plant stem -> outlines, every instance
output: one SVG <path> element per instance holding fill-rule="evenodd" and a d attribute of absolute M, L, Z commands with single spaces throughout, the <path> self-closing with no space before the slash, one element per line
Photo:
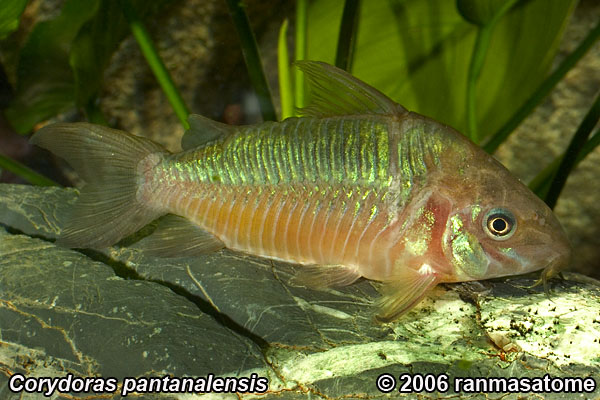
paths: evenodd
<path fill-rule="evenodd" d="M 298 61 L 306 59 L 307 47 L 307 24 L 308 0 L 296 0 L 296 17 L 295 40 L 295 61 Z M 294 83 L 295 91 L 295 105 L 296 109 L 304 107 L 305 88 L 304 85 L 304 73 L 295 66 L 295 79 Z"/>
<path fill-rule="evenodd" d="M 187 120 L 189 113 L 188 109 L 182 97 L 160 57 L 147 30 L 143 24 L 135 9 L 129 0 L 122 0 L 122 10 L 130 26 L 130 28 L 144 56 L 167 98 L 185 129 L 189 129 L 189 124 Z"/>
<path fill-rule="evenodd" d="M 351 70 L 358 29 L 360 2 L 360 0 L 346 0 L 344 7 L 339 34 L 336 56 L 335 65 L 339 68 L 349 71 Z"/>
<path fill-rule="evenodd" d="M 565 154 L 565 152 L 557 157 L 539 173 L 536 176 L 529 184 L 529 188 L 541 198 L 544 198 L 548 192 L 552 179 L 556 173 Z M 600 145 L 600 128 L 593 135 L 585 144 L 581 149 L 576 158 L 574 168 L 590 153 L 597 147 Z"/>
<path fill-rule="evenodd" d="M 32 184 L 39 186 L 60 186 L 60 185 L 15 160 L 0 154 L 0 168 L 4 169 L 13 173 L 25 179 Z"/>
<path fill-rule="evenodd" d="M 584 56 L 591 47 L 600 37 L 600 21 L 587 35 L 577 48 L 564 59 L 554 72 L 551 73 L 517 111 L 483 146 L 484 150 L 492 154 L 502 142 L 503 143 L 507 138 L 516 128 L 541 102 L 574 65 Z"/>
<path fill-rule="evenodd" d="M 567 148 L 558 168 L 547 194 L 544 199 L 550 208 L 554 208 L 560 194 L 570 173 L 576 164 L 578 156 L 584 147 L 592 130 L 600 118 L 600 92 L 596 98 L 592 106 L 581 123 Z"/>
<path fill-rule="evenodd" d="M 467 127 L 468 137 L 477 144 L 478 140 L 476 102 L 476 84 L 481 72 L 489 44 L 493 27 L 491 23 L 479 28 L 477 32 L 476 41 L 474 46 L 468 73 L 467 82 L 466 98 L 467 102 Z"/>
<path fill-rule="evenodd" d="M 287 44 L 287 36 L 288 20 L 285 19 L 279 31 L 278 46 L 278 63 L 279 83 L 281 107 L 281 121 L 292 116 L 294 112 L 293 95 L 290 70 L 289 61 L 289 56 Z"/>
<path fill-rule="evenodd" d="M 535 176 L 529 184 L 528 187 L 539 197 L 543 199 L 547 194 L 549 188 L 549 184 L 552 178 L 555 174 L 564 156 L 564 153 L 555 158 L 554 160 Z"/>
<path fill-rule="evenodd" d="M 269 88 L 264 73 L 256 41 L 244 8 L 243 0 L 227 0 L 228 7 L 241 43 L 242 51 L 248 70 L 251 82 L 257 95 L 263 119 L 276 121 L 276 115 Z"/>
<path fill-rule="evenodd" d="M 508 0 L 502 6 L 486 24 L 478 27 L 476 39 L 473 49 L 469 69 L 467 80 L 466 100 L 468 136 L 473 142 L 478 143 L 480 138 L 478 133 L 476 105 L 476 92 L 477 82 L 480 76 L 485 59 L 489 46 L 493 31 L 496 25 L 500 20 L 513 6 L 518 0 Z"/>
<path fill-rule="evenodd" d="M 96 124 L 107 126 L 109 125 L 105 117 L 97 103 L 95 98 L 92 98 L 84 108 L 86 116 L 89 122 Z"/>

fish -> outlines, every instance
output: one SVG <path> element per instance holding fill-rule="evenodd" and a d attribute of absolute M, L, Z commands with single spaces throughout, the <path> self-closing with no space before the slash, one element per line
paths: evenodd
<path fill-rule="evenodd" d="M 296 277 L 301 284 L 317 288 L 347 286 L 362 278 L 382 283 L 376 318 L 381 322 L 393 322 L 416 305 L 437 285 L 515 275 L 543 269 L 543 280 L 568 266 L 572 250 L 565 233 L 551 209 L 501 164 L 453 128 L 405 108 L 376 89 L 340 69 L 318 61 L 303 61 L 296 63 L 306 76 L 311 101 L 299 117 L 244 126 L 231 126 L 195 114 L 189 117 L 190 129 L 182 136 L 182 152 L 172 153 L 153 141 L 111 128 L 82 122 L 48 124 L 33 135 L 30 141 L 66 160 L 86 182 L 56 243 L 73 248 L 103 248 L 114 244 L 158 219 L 156 231 L 140 241 L 156 255 L 167 257 L 192 257 L 226 248 L 260 257 L 302 265 Z"/>

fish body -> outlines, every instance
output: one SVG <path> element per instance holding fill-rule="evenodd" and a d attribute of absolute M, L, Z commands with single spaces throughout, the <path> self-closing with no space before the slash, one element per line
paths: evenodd
<path fill-rule="evenodd" d="M 350 284 L 360 277 L 385 282 L 379 318 L 385 322 L 396 318 L 414 305 L 437 283 L 475 280 L 523 273 L 543 268 L 555 272 L 569 260 L 570 248 L 562 228 L 548 207 L 494 159 L 451 128 L 401 107 L 379 92 L 342 71 L 322 63 L 301 63 L 315 92 L 313 106 L 309 106 L 304 117 L 235 128 L 197 116 L 190 117 L 192 128 L 183 139 L 184 152 L 172 154 L 150 141 L 110 129 L 87 124 L 55 124 L 42 129 L 31 140 L 67 159 L 88 182 L 60 241 L 71 247 L 101 247 L 110 245 L 153 220 L 169 213 L 183 218 L 169 219 L 145 243 L 164 255 L 191 255 L 224 247 L 258 256 L 305 265 L 303 281 L 317 287 Z"/>

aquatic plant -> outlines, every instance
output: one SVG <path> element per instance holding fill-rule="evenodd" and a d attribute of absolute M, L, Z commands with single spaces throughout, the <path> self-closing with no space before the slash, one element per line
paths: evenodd
<path fill-rule="evenodd" d="M 418 318 L 410 318 L 392 328 L 375 326 L 370 317 L 370 299 L 377 294 L 367 280 L 338 292 L 310 292 L 283 284 L 295 271 L 293 266 L 279 266 L 275 271 L 269 263 L 258 260 L 250 262 L 242 255 L 215 255 L 158 263 L 149 255 L 124 246 L 101 253 L 90 250 L 72 251 L 42 243 L 37 237 L 53 241 L 64 223 L 62 217 L 78 197 L 73 189 L 58 190 L 2 184 L 0 243 L 6 308 L 3 341 L 11 359 L 33 375 L 47 374 L 64 375 L 67 370 L 77 375 L 121 375 L 141 377 L 162 371 L 173 376 L 256 372 L 270 377 L 271 396 L 381 397 L 373 383 L 381 370 L 402 373 L 445 371 L 450 375 L 510 377 L 542 374 L 540 367 L 560 372 L 560 376 L 598 375 L 598 346 L 589 345 L 597 334 L 595 327 L 598 292 L 593 285 L 570 280 L 557 283 L 555 288 L 566 295 L 550 303 L 541 291 L 522 289 L 532 283 L 530 277 L 492 283 L 492 291 L 475 295 L 451 290 L 419 311 Z M 302 39 L 310 41 L 313 25 L 320 12 L 305 0 L 297 0 L 299 13 L 288 25 L 295 30 L 293 59 L 318 58 L 309 47 L 300 45 Z M 282 67 L 288 71 L 292 109 L 304 106 L 302 83 L 287 58 L 283 58 Z M 381 65 L 380 60 L 365 61 L 359 33 L 352 70 L 363 79 L 369 79 L 361 69 L 370 62 Z M 329 19 L 331 33 L 326 60 L 333 64 L 339 30 Z M 101 122 L 96 100 L 79 107 L 91 121 Z M 578 154 L 577 161 L 599 144 L 600 135 L 596 131 Z M 532 113 L 515 101 L 512 117 Z M 534 93 L 523 94 L 523 98 L 543 97 L 540 84 Z M 415 109 L 425 100 L 407 104 L 401 95 L 393 98 Z M 390 83 L 410 82 L 394 74 L 388 76 Z M 542 171 L 551 180 L 556 161 Z M 469 51 L 461 67 L 468 68 L 472 55 Z M 424 29 L 408 23 L 409 34 Z M 334 8 L 340 18 L 343 11 L 339 0 Z M 135 8 L 142 23 L 147 22 L 141 9 Z M 364 28 L 364 8 L 357 21 Z M 386 78 L 375 70 L 370 79 Z M 29 76 L 34 80 L 42 79 L 43 72 Z M 380 43 L 373 52 L 390 47 Z M 422 0 L 398 2 L 407 6 Z M 93 58 L 101 69 L 103 58 Z M 72 349 L 78 349 L 76 358 L 69 356 Z M 583 40 L 593 43 L 598 35 Z M 68 109 L 77 105 L 73 97 Z M 4 0 L 0 9 L 13 0 Z M 477 35 L 473 29 L 471 46 Z M 459 85 L 463 94 L 467 83 Z M 559 398 L 563 393 L 547 394 Z M 465 108 L 466 99 L 457 106 Z M 49 118 L 61 112 L 53 110 Z"/>
<path fill-rule="evenodd" d="M 343 6 L 339 1 L 323 0 L 312 2 L 297 0 L 293 60 L 310 59 L 324 60 L 350 71 L 406 106 L 457 128 L 492 153 L 535 108 L 575 64 L 600 37 L 600 22 L 579 45 L 549 74 L 566 23 L 575 5 L 574 1 L 459 0 L 455 2 L 433 0 L 414 2 L 395 0 L 387 2 L 365 2 L 346 0 Z M 126 36 L 133 34 L 175 113 L 187 129 L 188 109 L 160 58 L 143 22 L 178 2 L 163 0 L 158 2 L 97 0 L 86 2 L 66 0 L 58 17 L 36 24 L 18 54 L 16 93 L 5 113 L 13 128 L 21 134 L 29 134 L 37 124 L 76 106 L 91 122 L 107 124 L 97 104 L 103 75 L 113 53 Z M 590 135 L 598 115 L 593 105 L 568 150 L 551 162 L 530 184 L 536 193 L 553 205 L 568 174 L 598 143 L 598 132 Z M 274 103 L 266 79 L 258 49 L 245 10 L 244 2 L 227 0 L 228 6 L 239 37 L 251 82 L 258 97 L 263 119 L 276 119 Z M 281 118 L 292 116 L 306 103 L 302 74 L 290 64 L 286 33 L 289 26 L 284 21 L 279 38 L 279 62 Z M 27 0 L 9 0 L 0 5 L 0 39 L 5 39 L 17 27 Z M 38 185 L 51 184 L 50 180 L 0 154 L 0 167 L 9 170 Z"/>

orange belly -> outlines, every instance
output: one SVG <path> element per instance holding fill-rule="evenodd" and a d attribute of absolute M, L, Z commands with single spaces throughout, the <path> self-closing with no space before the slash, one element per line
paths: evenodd
<path fill-rule="evenodd" d="M 389 273 L 393 262 L 388 250 L 396 244 L 397 238 L 394 234 L 398 227 L 389 224 L 388 215 L 379 195 L 369 190 L 326 190 L 299 186 L 273 189 L 266 187 L 204 186 L 195 193 L 205 193 L 201 196 L 193 196 L 192 200 L 183 193 L 189 193 L 189 187 L 171 192 L 167 203 L 170 212 L 184 216 L 222 240 L 228 248 L 259 256 L 301 264 L 344 265 L 358 268 L 361 275 L 374 279 Z M 182 201 L 181 196 L 189 198 Z"/>

